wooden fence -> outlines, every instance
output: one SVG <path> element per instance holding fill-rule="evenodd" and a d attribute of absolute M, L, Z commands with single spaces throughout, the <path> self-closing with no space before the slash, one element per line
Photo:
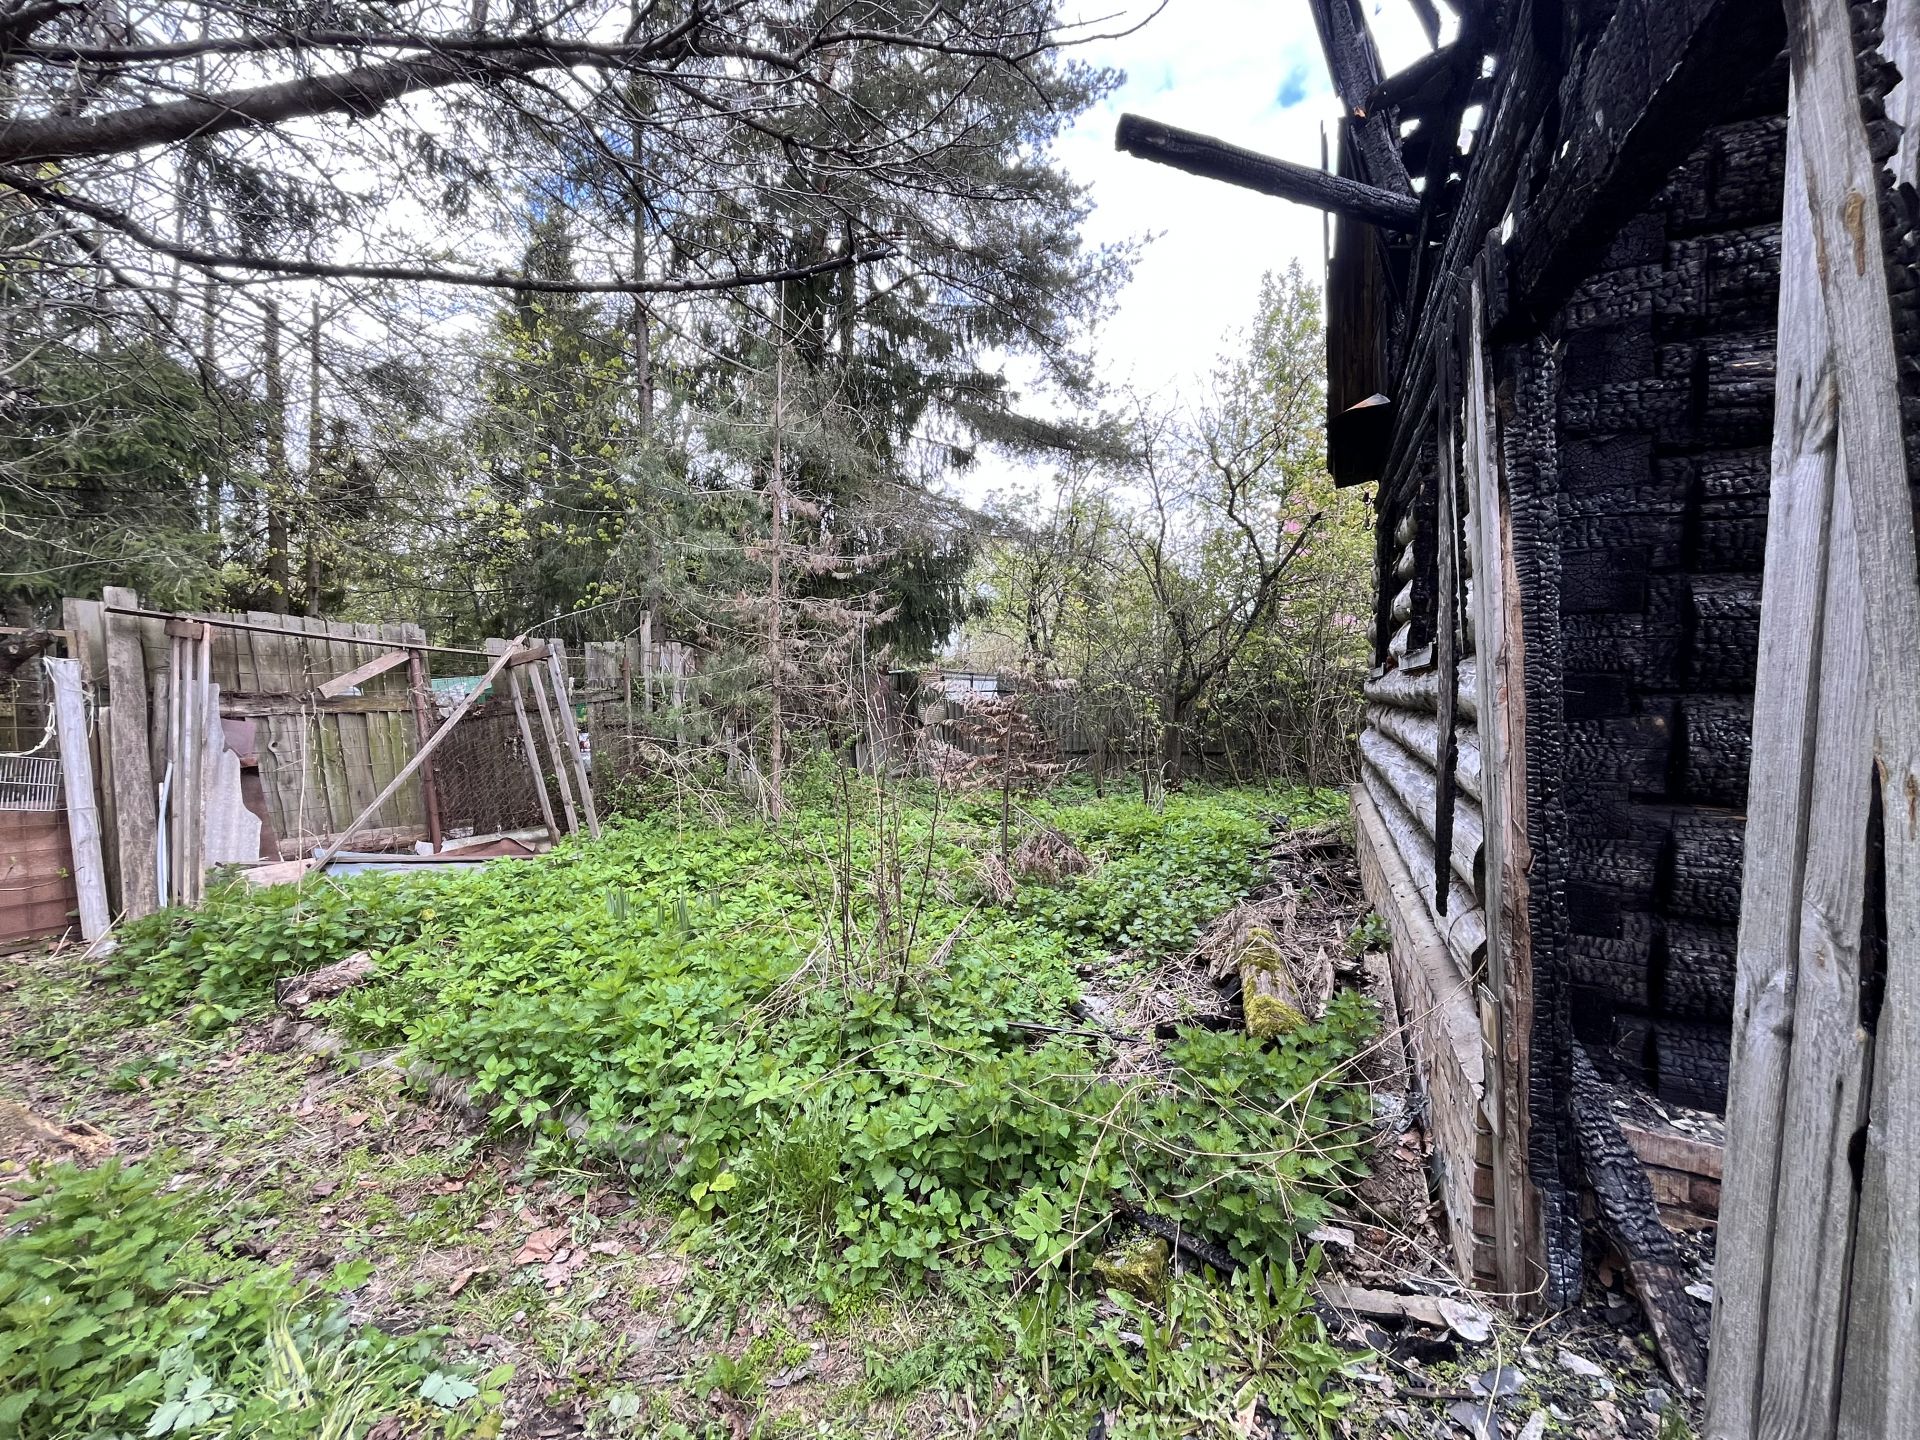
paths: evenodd
<path fill-rule="evenodd" d="M 1920 606 L 1912 483 L 1916 439 L 1910 367 L 1916 347 L 1912 261 L 1920 234 L 1902 189 L 1920 179 L 1920 0 L 1851 7 L 1842 0 L 1787 0 L 1794 93 L 1788 131 L 1774 445 L 1756 697 L 1706 1434 L 1717 1439 L 1920 1436 L 1920 770 Z"/>
<path fill-rule="evenodd" d="M 143 612 L 136 594 L 110 587 L 103 601 L 67 600 L 66 627 L 81 637 L 107 736 L 104 787 L 114 802 L 109 827 L 124 835 L 121 803 L 133 808 L 132 827 L 148 832 L 155 819 L 132 791 L 157 793 L 166 776 L 167 715 L 197 677 L 174 673 L 187 649 L 173 643 L 185 626 L 207 621 L 205 661 L 229 745 L 241 758 L 243 780 L 262 813 L 260 859 L 299 854 L 336 836 L 410 759 L 431 722 L 425 690 L 425 634 L 417 624 L 370 625 L 258 612 L 179 617 Z M 431 837 L 422 783 L 415 779 L 379 808 L 371 824 L 377 837 L 396 842 Z M 134 891 L 157 896 L 143 866 L 135 865 Z"/>
<path fill-rule="evenodd" d="M 65 760 L 56 730 L 54 694 L 42 651 L 61 648 L 58 642 L 0 656 L 0 815 L 0 953 L 65 932 L 78 903 L 63 784 Z M 0 629 L 1 653 L 30 638 L 25 631 Z"/>
<path fill-rule="evenodd" d="M 479 672 L 507 641 L 476 649 L 429 645 L 419 624 L 346 622 L 268 613 L 182 615 L 146 610 L 132 591 L 109 587 L 100 600 L 68 599 L 63 615 L 92 717 L 91 773 L 97 780 L 102 896 L 115 913 L 136 918 L 165 903 L 197 899 L 200 878 L 211 864 L 297 857 L 338 845 L 350 828 L 355 849 L 389 849 L 459 838 L 483 826 L 507 830 L 541 823 L 548 809 L 594 827 L 583 758 L 574 756 L 576 707 L 598 713 L 610 740 L 637 730 L 655 709 L 683 705 L 696 659 L 687 647 L 644 639 L 591 645 L 573 675 L 561 644 L 533 645 L 502 672 L 489 698 L 459 711 L 471 724 L 415 767 L 424 743 L 449 722 L 433 686 L 433 668 Z M 437 765 L 447 767 L 448 813 L 443 815 Z M 544 806 L 548 789 L 565 800 Z"/>

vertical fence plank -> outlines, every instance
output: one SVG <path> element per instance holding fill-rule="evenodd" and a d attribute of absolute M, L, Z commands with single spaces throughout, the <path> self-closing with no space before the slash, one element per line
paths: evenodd
<path fill-rule="evenodd" d="M 414 742 L 411 753 L 415 753 L 426 744 L 433 731 L 433 700 L 430 674 L 425 651 L 416 647 L 410 653 L 407 671 L 414 726 Z M 420 767 L 422 805 L 430 844 L 437 854 L 444 844 L 444 830 L 439 801 L 439 790 L 433 762 L 431 757 Z M 401 642 L 417 646 L 425 645 L 425 629 L 415 622 L 396 626 Z"/>
<path fill-rule="evenodd" d="M 306 852 L 317 830 L 324 830 L 325 801 L 316 754 L 315 737 L 307 715 L 295 714 L 270 716 L 265 723 L 268 741 L 260 746 L 262 782 L 279 836 L 292 845 L 295 854 Z M 296 681 L 287 657 L 288 641 L 283 635 L 248 631 L 244 674 L 256 694 L 287 695 L 295 692 Z M 279 631 L 283 616 L 258 610 L 245 613 L 247 623 Z"/>
<path fill-rule="evenodd" d="M 1727 1117 L 1728 1160 L 1719 1215 L 1724 1244 L 1717 1257 L 1707 1432 L 1721 1440 L 1750 1440 L 1758 1422 L 1782 1119 L 1794 1024 L 1794 986 L 1799 946 L 1799 904 L 1811 803 L 1819 692 L 1818 670 L 1805 661 L 1820 649 L 1827 596 L 1826 569 L 1835 475 L 1834 404 L 1824 312 L 1813 270 L 1813 240 L 1796 125 L 1790 127 L 1782 240 L 1782 274 L 1775 420 L 1751 764 Z"/>
<path fill-rule="evenodd" d="M 1793 82 L 1784 221 L 1775 454 L 1750 800 L 1708 1434 L 1716 1439 L 1920 1434 L 1920 1075 L 1920 654 L 1920 599 L 1894 328 L 1880 222 L 1881 180 L 1863 122 L 1853 30 L 1845 0 L 1789 0 Z M 1881 883 L 1884 901 L 1874 919 L 1885 945 L 1884 1002 L 1876 1013 L 1860 1002 L 1860 914 Z M 1885 45 L 1908 58 L 1919 43 L 1920 11 L 1892 6 Z M 1856 1173 L 1860 1100 L 1869 1059 L 1872 1070 L 1863 1164 Z M 1883 823 L 1878 849 L 1870 843 L 1863 791 L 1875 786 Z"/>
<path fill-rule="evenodd" d="M 52 685 L 55 717 L 82 936 L 90 942 L 105 934 L 110 925 L 110 916 L 82 684 L 80 660 L 48 658 L 43 662 Z"/>
<path fill-rule="evenodd" d="M 542 679 L 543 667 L 537 664 L 515 666 L 508 671 L 509 683 L 517 688 L 523 677 L 534 697 L 567 827 L 569 833 L 577 832 L 579 824 L 568 773 L 568 764 L 548 701 Z"/>
<path fill-rule="evenodd" d="M 112 708 L 110 738 L 115 795 L 116 845 L 121 886 L 121 907 L 124 917 L 135 920 L 158 909 L 156 853 L 157 804 L 149 752 L 146 671 L 136 619 L 109 615 L 106 619 L 106 653 Z M 139 596 L 130 589 L 107 587 L 102 591 L 105 606 L 137 610 Z"/>
<path fill-rule="evenodd" d="M 1493 1136 L 1497 1283 L 1525 1309 L 1541 1290 L 1540 1237 L 1533 1219 L 1538 1205 L 1527 1173 L 1528 1093 L 1529 1031 L 1532 1023 L 1531 968 L 1525 872 L 1530 860 L 1526 844 L 1524 755 L 1520 740 L 1524 722 L 1519 660 L 1518 592 L 1501 483 L 1485 334 L 1483 277 L 1476 271 L 1470 294 L 1463 394 L 1463 464 L 1467 501 L 1466 532 L 1470 567 L 1475 710 L 1481 761 L 1483 907 L 1487 926 L 1488 981 L 1497 1002 L 1486 1105 Z"/>
<path fill-rule="evenodd" d="M 544 777 L 539 750 L 535 742 L 516 668 L 500 677 L 510 698 L 523 751 L 530 769 L 542 819 L 552 843 L 558 844 L 563 835 L 557 823 Z M 496 654 L 507 645 L 507 641 L 490 639 L 485 643 L 489 654 Z"/>
<path fill-rule="evenodd" d="M 558 715 L 565 761 L 571 764 L 577 782 L 580 805 L 586 816 L 590 835 L 595 839 L 600 838 L 601 828 L 585 758 L 581 751 L 565 666 L 565 652 L 562 642 L 556 639 L 548 643 L 548 664 Z"/>

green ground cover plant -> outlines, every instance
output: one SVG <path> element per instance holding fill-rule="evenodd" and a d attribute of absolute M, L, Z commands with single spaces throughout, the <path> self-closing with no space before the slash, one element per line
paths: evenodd
<path fill-rule="evenodd" d="M 454 1437 L 494 1431 L 490 1416 L 510 1372 L 479 1376 L 439 1364 L 435 1335 L 397 1337 L 351 1321 L 340 1294 L 365 1280 L 364 1267 L 342 1267 L 320 1284 L 295 1282 L 288 1269 L 219 1253 L 200 1239 L 204 1223 L 189 1195 L 164 1190 L 165 1167 L 111 1160 L 89 1171 L 62 1164 L 29 1181 L 0 1251 L 0 1437 L 22 1440 L 70 1440 L 74 1437 L 246 1436 L 269 1440 L 344 1440 L 384 1414 L 405 1418 L 411 1433 Z"/>
<path fill-rule="evenodd" d="M 1375 1023 L 1360 997 L 1342 994 L 1321 1021 L 1277 1043 L 1193 1027 L 1167 1043 L 1161 1068 L 1120 1076 L 1068 1012 L 1091 966 L 1142 966 L 1182 955 L 1208 920 L 1246 895 L 1276 814 L 1315 824 L 1340 813 L 1327 793 L 1192 789 L 1154 804 L 1066 792 L 1031 804 L 1021 823 L 1060 828 L 1094 864 L 1057 884 L 1024 883 L 1012 904 L 995 905 L 977 870 L 997 844 L 998 805 L 918 792 L 889 796 L 816 775 L 781 824 L 621 819 L 599 843 L 570 842 L 541 860 L 497 862 L 478 874 L 367 876 L 262 892 L 220 890 L 200 912 L 157 916 L 132 929 L 115 962 L 144 1005 L 212 1028 L 269 1004 L 273 981 L 367 948 L 379 962 L 375 981 L 332 1003 L 329 1019 L 352 1037 L 468 1080 L 500 1129 L 527 1133 L 557 1153 L 611 1157 L 678 1212 L 688 1241 L 737 1260 L 735 1301 L 762 1283 L 842 1309 L 880 1291 L 935 1294 L 983 1283 L 1006 1314 L 1016 1292 L 1058 1294 L 1068 1313 L 1093 1293 L 1085 1269 L 1136 1210 L 1162 1216 L 1226 1248 L 1282 1310 L 1296 1280 L 1269 1271 L 1355 1177 L 1371 1116 L 1367 1093 L 1345 1073 Z M 1144 1405 L 1160 1389 L 1201 1392 L 1245 1368 L 1225 1352 L 1190 1374 L 1154 1355 L 1213 1354 L 1201 1298 L 1162 1302 L 1158 1349 L 1099 1344 L 1041 1365 L 1055 1401 Z M 1327 1391 L 1314 1320 L 1264 1311 L 1274 1372 Z M 1258 1391 L 1274 1415 L 1304 1398 Z M 747 1381 L 730 1371 L 708 1377 L 722 1391 Z"/>

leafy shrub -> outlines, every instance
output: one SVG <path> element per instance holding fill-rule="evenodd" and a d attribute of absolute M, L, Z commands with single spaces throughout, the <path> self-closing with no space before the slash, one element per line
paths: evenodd
<path fill-rule="evenodd" d="M 155 1012 L 172 1011 L 191 1000 L 195 1024 L 211 1029 L 231 1021 L 270 998 L 274 980 L 305 973 L 362 948 L 378 954 L 416 933 L 420 923 L 419 887 L 410 889 L 389 876 L 359 876 L 350 887 L 322 883 L 258 888 L 237 881 L 211 893 L 205 911 L 165 910 L 126 925 L 106 973 L 136 982 L 145 1008 Z"/>
<path fill-rule="evenodd" d="M 830 1294 L 890 1273 L 916 1277 L 973 1266 L 1003 1278 L 1024 1267 L 1072 1266 L 1121 1205 L 1163 1212 L 1248 1258 L 1285 1247 L 1353 1173 L 1366 1107 L 1340 1076 L 1372 1023 L 1362 1000 L 1345 997 L 1320 1024 L 1271 1046 L 1239 1034 L 1189 1033 L 1171 1047 L 1172 1073 L 1154 1084 L 1104 1079 L 1101 1053 L 1073 1036 L 1045 1040 L 1011 1022 L 1058 1023 L 1081 987 L 1074 966 L 1119 945 L 1142 955 L 1173 955 L 1252 885 L 1270 794 L 1192 790 L 1153 808 L 1125 798 L 1044 808 L 1099 864 L 1053 887 L 1027 886 L 1010 914 L 980 905 L 972 858 L 996 841 L 993 807 L 905 805 L 879 829 L 820 802 L 797 808 L 777 833 L 757 824 L 678 829 L 664 820 L 614 823 L 599 844 L 575 842 L 536 862 L 499 861 L 477 874 L 362 878 L 259 897 L 225 892 L 196 914 L 151 922 L 123 947 L 121 966 L 156 1006 L 191 998 L 218 1018 L 264 1002 L 270 979 L 366 947 L 380 958 L 376 981 L 332 1003 L 332 1018 L 362 1040 L 395 1045 L 471 1081 L 497 1123 L 558 1135 L 565 1110 L 572 1140 L 620 1156 L 668 1186 L 693 1221 L 742 1228 L 762 1252 L 798 1260 Z M 899 879 L 884 916 L 874 898 L 877 873 Z"/>
<path fill-rule="evenodd" d="M 349 1324 L 345 1309 L 293 1280 L 288 1269 L 219 1256 L 200 1244 L 190 1200 L 164 1191 L 150 1167 L 110 1161 L 91 1171 L 62 1166 L 27 1184 L 27 1199 L 13 1214 L 0 1253 L 0 1437 L 37 1440 L 79 1436 L 247 1435 L 273 1440 L 346 1435 L 351 1427 L 386 1413 L 403 1415 L 421 1430 L 470 1431 L 478 1411 L 498 1406 L 501 1372 L 478 1382 L 431 1368 L 436 1342 L 430 1337 L 400 1339 Z"/>
<path fill-rule="evenodd" d="M 1117 947 L 1151 958 L 1170 956 L 1188 947 L 1207 922 L 1242 898 L 1255 879 L 1254 854 L 1266 837 L 1267 825 L 1257 813 L 1224 803 L 1215 792 L 1172 796 L 1159 809 L 1134 799 L 1114 798 L 1054 812 L 1053 821 L 1096 862 L 1093 872 L 1057 889 L 1033 889 L 1021 897 L 1021 910 L 1074 937 L 1095 952 Z"/>

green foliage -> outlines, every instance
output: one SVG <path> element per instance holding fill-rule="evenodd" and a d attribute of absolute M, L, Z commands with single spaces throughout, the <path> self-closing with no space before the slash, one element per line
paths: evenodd
<path fill-rule="evenodd" d="M 1385 921 L 1377 911 L 1370 909 L 1361 919 L 1348 938 L 1348 950 L 1354 954 L 1387 949 L 1391 942 L 1391 933 Z"/>
<path fill-rule="evenodd" d="M 1326 1440 L 1353 1397 L 1340 1382 L 1348 1359 L 1333 1345 L 1311 1307 L 1310 1288 L 1318 1256 L 1302 1264 L 1266 1259 L 1225 1280 L 1182 1273 L 1171 1277 L 1165 1296 L 1152 1300 L 1044 1276 L 1012 1299 L 972 1278 L 954 1277 L 947 1286 L 950 1308 L 911 1346 L 869 1348 L 864 1356 L 865 1392 L 876 1400 L 931 1389 L 970 1396 L 980 1414 L 994 1418 L 986 1434 L 1080 1440 L 1105 1416 L 1105 1434 L 1137 1440 L 1179 1440 L 1270 1433 L 1249 1423 L 1259 1416 L 1272 1423 L 1272 1433 Z"/>
<path fill-rule="evenodd" d="M 600 844 L 574 843 L 537 862 L 498 862 L 476 875 L 361 879 L 262 897 L 225 892 L 198 915 L 151 922 L 129 934 L 120 962 L 156 1005 L 191 999 L 216 1017 L 262 1001 L 269 978 L 369 947 L 380 959 L 376 981 L 334 1002 L 331 1015 L 353 1034 L 470 1077 L 498 1124 L 617 1157 L 666 1186 L 693 1227 L 752 1234 L 757 1252 L 794 1267 L 829 1297 L 897 1275 L 913 1281 L 971 1266 L 1003 1279 L 1029 1267 L 1074 1269 L 1121 1205 L 1174 1216 L 1247 1258 L 1275 1252 L 1324 1213 L 1325 1196 L 1352 1177 L 1367 1116 L 1360 1091 L 1340 1080 L 1373 1021 L 1358 997 L 1342 996 L 1324 1020 L 1271 1047 L 1239 1033 L 1190 1032 L 1170 1047 L 1171 1073 L 1153 1083 L 1107 1079 L 1100 1051 L 1069 1035 L 1041 1043 L 1009 1021 L 1059 1023 L 1080 988 L 1074 966 L 1120 945 L 1144 956 L 1177 956 L 1203 922 L 1244 895 L 1273 805 L 1325 804 L 1302 794 L 1195 790 L 1155 809 L 1126 798 L 1042 808 L 1099 862 L 1056 888 L 1027 886 L 1012 913 L 983 908 L 968 876 L 995 836 L 988 803 L 935 820 L 930 803 L 904 805 L 884 831 L 809 799 L 777 832 L 754 824 L 676 830 L 664 820 L 614 823 Z M 883 914 L 874 874 L 900 876 Z"/>
<path fill-rule="evenodd" d="M 1110 1294 L 1124 1315 L 1098 1335 L 1104 1350 L 1097 1373 L 1123 1398 L 1119 1423 L 1108 1433 L 1143 1440 L 1182 1440 L 1193 1435 L 1231 1437 L 1247 1434 L 1243 1418 L 1259 1410 L 1277 1421 L 1280 1434 L 1327 1440 L 1353 1396 L 1337 1386 L 1345 1361 L 1312 1311 L 1309 1287 L 1314 1267 L 1275 1262 L 1246 1267 L 1225 1287 L 1184 1280 L 1175 1283 L 1163 1308 L 1120 1292 Z M 1137 1347 L 1119 1335 L 1127 1329 L 1141 1337 Z"/>
<path fill-rule="evenodd" d="M 203 389 L 193 371 L 153 343 L 110 343 L 50 328 L 54 333 L 10 335 L 7 403 L 0 407 L 0 528 L 9 561 L 0 577 L 0 595 L 12 612 L 31 615 L 33 606 L 56 614 L 62 594 L 96 593 L 101 584 L 135 584 L 153 604 L 204 605 L 219 586 L 215 537 L 206 534 L 203 474 L 230 463 L 243 429 Z M 10 279 L 0 283 L 0 299 L 12 325 L 20 325 Z"/>
<path fill-rule="evenodd" d="M 200 1242 L 193 1204 L 184 1193 L 162 1190 L 165 1170 L 111 1160 L 92 1171 L 61 1166 L 29 1182 L 0 1251 L 0 1438 L 38 1440 L 72 1437 L 247 1436 L 270 1440 L 346 1437 L 388 1413 L 412 1421 L 415 1433 L 464 1434 L 498 1405 L 506 1375 L 497 1372 L 479 1381 L 431 1366 L 437 1342 L 430 1336 L 402 1339 L 350 1323 L 346 1309 L 293 1279 L 288 1266 L 272 1267 L 215 1253 Z M 416 1395 L 435 1404 L 432 1413 L 415 1403 Z"/>
<path fill-rule="evenodd" d="M 137 980 L 142 1006 L 153 1012 L 170 1011 L 192 1000 L 196 1025 L 216 1029 L 269 997 L 274 980 L 305 973 L 362 948 L 379 954 L 414 934 L 433 917 L 385 876 L 359 879 L 350 889 L 328 884 L 258 888 L 237 882 L 212 892 L 205 911 L 166 910 L 127 925 L 105 973 Z"/>
<path fill-rule="evenodd" d="M 1032 891 L 1021 899 L 1021 911 L 1080 939 L 1098 952 L 1117 947 L 1155 960 L 1182 952 L 1209 920 L 1240 900 L 1254 880 L 1254 852 L 1266 836 L 1267 824 L 1254 809 L 1224 802 L 1216 791 L 1189 796 L 1174 795 L 1159 808 L 1125 797 L 1050 811 L 1052 818 L 1096 864 L 1093 872 L 1067 888 Z"/>
<path fill-rule="evenodd" d="M 1324 348 L 1319 287 L 1296 266 L 1264 277 L 1253 323 L 1184 405 L 1138 404 L 1129 427 L 1131 460 L 1064 468 L 1049 496 L 997 497 L 990 508 L 999 524 L 973 578 L 986 598 L 985 613 L 964 631 L 964 663 L 1071 679 L 1078 722 L 1099 750 L 1130 749 L 1157 736 L 1165 776 L 1177 783 L 1189 756 L 1202 745 L 1238 775 L 1303 776 L 1320 784 L 1347 776 L 1366 667 L 1373 539 L 1371 510 L 1363 495 L 1336 489 L 1326 472 Z"/>

